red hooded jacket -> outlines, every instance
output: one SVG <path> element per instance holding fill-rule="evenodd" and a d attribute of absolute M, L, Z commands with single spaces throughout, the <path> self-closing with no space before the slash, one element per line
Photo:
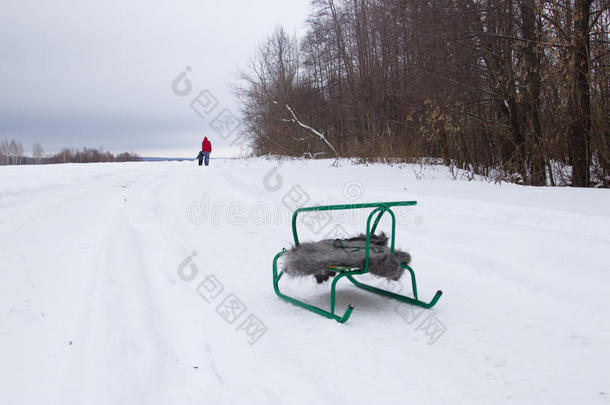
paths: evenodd
<path fill-rule="evenodd" d="M 212 147 L 210 142 L 207 137 L 204 137 L 204 139 L 202 143 L 202 151 L 205 152 L 210 152 L 212 151 Z"/>

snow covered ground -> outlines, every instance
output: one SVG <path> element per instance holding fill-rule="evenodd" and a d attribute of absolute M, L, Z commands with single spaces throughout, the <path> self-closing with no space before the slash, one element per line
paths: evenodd
<path fill-rule="evenodd" d="M 331 162 L 252 160 L 212 160 L 211 167 L 201 168 L 190 162 L 138 163 L 0 167 L 0 403 L 5 404 L 333 403 L 518 404 L 610 404 L 610 191 L 597 189 L 537 188 L 451 180 L 445 168 L 391 167 L 382 165 L 329 167 Z M 271 262 L 276 252 L 291 245 L 290 211 L 281 204 L 418 200 L 418 206 L 398 209 L 397 246 L 412 253 L 421 299 L 430 299 L 438 288 L 445 292 L 435 309 L 422 311 L 343 285 L 338 295 L 339 313 L 351 302 L 356 307 L 349 322 L 342 325 L 281 301 L 272 291 Z M 335 215 L 329 225 L 323 217 L 303 226 L 302 240 L 324 237 L 337 232 L 363 232 L 365 216 Z M 311 280 L 282 280 L 287 290 L 319 305 L 328 305 L 328 285 L 318 286 Z M 406 277 L 401 285 L 409 291 Z"/>

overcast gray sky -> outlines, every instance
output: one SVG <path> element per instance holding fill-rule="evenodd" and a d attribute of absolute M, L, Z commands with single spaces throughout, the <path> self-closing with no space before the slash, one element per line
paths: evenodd
<path fill-rule="evenodd" d="M 102 146 L 111 151 L 133 151 L 145 156 L 195 156 L 204 134 L 211 138 L 217 156 L 235 154 L 238 148 L 229 146 L 235 137 L 228 135 L 229 121 L 218 121 L 229 140 L 224 140 L 209 126 L 213 119 L 225 109 L 238 114 L 239 107 L 230 90 L 236 69 L 245 65 L 257 46 L 280 24 L 290 33 L 302 34 L 310 0 L 209 1 L 203 0 L 146 1 L 142 0 L 76 0 L 0 0 L 0 139 L 20 140 L 28 154 L 34 141 L 40 142 L 48 153 L 65 146 L 78 148 Z M 191 70 L 186 77 L 192 88 L 188 95 L 178 96 L 172 91 L 171 82 L 188 66 Z M 218 105 L 209 115 L 203 110 L 212 108 L 208 94 L 218 99 Z M 195 98 L 200 102 L 195 104 L 204 117 L 197 114 L 190 105 Z M 185 89 L 187 82 L 181 81 L 177 89 Z M 211 92 L 200 97 L 200 91 Z"/>

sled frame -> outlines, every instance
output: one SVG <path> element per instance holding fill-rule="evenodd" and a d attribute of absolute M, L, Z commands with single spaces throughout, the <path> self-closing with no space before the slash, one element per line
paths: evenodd
<path fill-rule="evenodd" d="M 383 216 L 388 212 L 392 221 L 392 226 L 390 243 L 391 253 L 395 252 L 395 239 L 396 217 L 391 207 L 416 206 L 416 201 L 392 202 L 335 205 L 307 207 L 298 208 L 292 215 L 292 230 L 295 247 L 299 245 L 297 226 L 297 218 L 300 213 L 316 211 L 330 211 L 374 208 L 367 218 L 365 253 L 365 265 L 363 269 L 358 268 L 329 266 L 328 270 L 336 273 L 331 283 L 330 300 L 330 311 L 323 309 L 281 292 L 278 284 L 284 273 L 283 271 L 278 272 L 278 261 L 282 255 L 286 253 L 286 248 L 276 254 L 273 260 L 273 282 L 275 293 L 281 298 L 293 304 L 328 318 L 333 319 L 340 323 L 345 323 L 350 317 L 355 307 L 350 303 L 342 315 L 336 314 L 336 285 L 344 277 L 357 287 L 376 294 L 395 299 L 399 301 L 428 309 L 434 306 L 442 295 L 442 291 L 438 290 L 430 302 L 419 301 L 415 273 L 407 263 L 401 263 L 401 267 L 409 271 L 411 278 L 413 297 L 404 296 L 387 290 L 369 285 L 357 280 L 354 276 L 362 275 L 368 273 L 369 264 L 370 236 L 374 234 Z"/>

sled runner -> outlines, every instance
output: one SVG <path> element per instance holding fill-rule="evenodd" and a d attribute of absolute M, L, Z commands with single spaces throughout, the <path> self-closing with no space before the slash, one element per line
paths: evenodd
<path fill-rule="evenodd" d="M 349 319 L 355 306 L 350 304 L 342 315 L 335 314 L 336 285 L 341 279 L 345 278 L 361 289 L 424 308 L 432 308 L 441 297 L 442 291 L 438 290 L 430 302 L 420 301 L 418 296 L 415 273 L 409 265 L 410 257 L 406 252 L 396 251 L 395 242 L 396 216 L 390 207 L 409 206 L 416 205 L 416 201 L 392 202 L 338 205 L 307 207 L 297 209 L 292 215 L 292 230 L 295 247 L 289 251 L 284 249 L 273 258 L 273 283 L 276 294 L 284 300 L 328 318 L 343 323 Z M 300 243 L 297 230 L 297 218 L 300 213 L 315 211 L 327 211 L 361 209 L 374 208 L 367 218 L 366 234 L 351 238 Z M 280 292 L 279 283 L 284 274 L 295 276 L 314 275 L 319 283 L 332 278 L 330 296 L 330 312 Z M 413 294 L 413 298 L 405 296 L 380 288 L 369 285 L 357 280 L 354 276 L 369 274 L 397 280 L 406 269 L 410 274 Z M 390 215 L 392 222 L 390 245 L 387 246 L 388 239 L 384 234 L 376 235 L 375 231 L 385 213 Z M 278 274 L 278 260 L 284 255 L 282 269 Z"/>

